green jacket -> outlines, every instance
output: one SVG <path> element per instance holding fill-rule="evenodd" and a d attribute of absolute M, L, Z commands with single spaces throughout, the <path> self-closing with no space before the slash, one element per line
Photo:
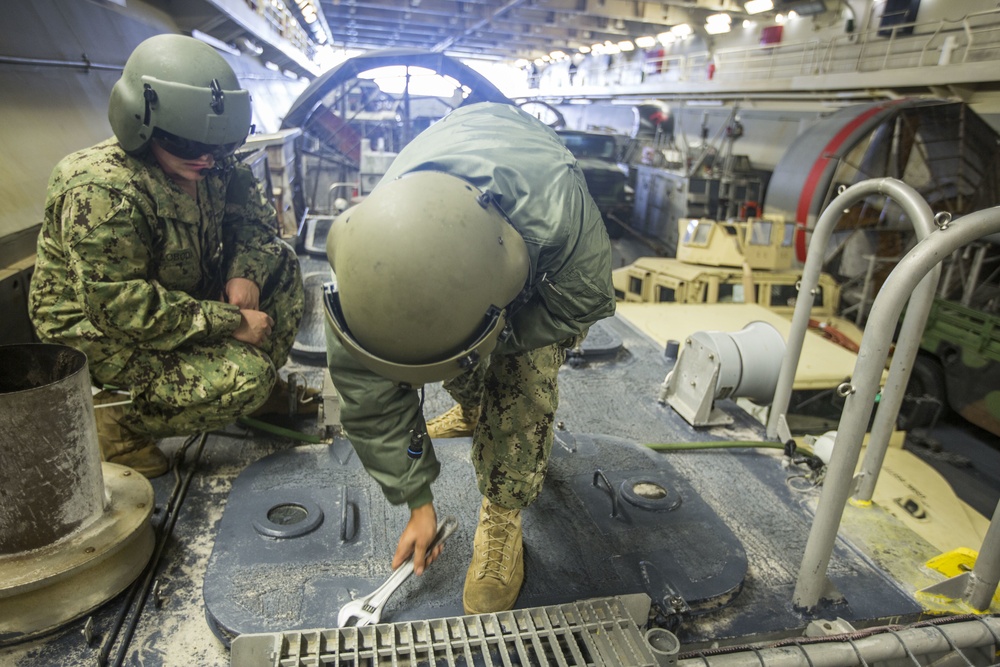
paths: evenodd
<path fill-rule="evenodd" d="M 386 182 L 416 170 L 434 170 L 456 175 L 493 194 L 528 246 L 530 265 L 529 284 L 536 286 L 534 296 L 514 315 L 512 336 L 496 348 L 493 354 L 510 354 L 560 342 L 585 332 L 591 324 L 613 314 L 615 306 L 611 274 L 611 248 L 601 215 L 587 191 L 582 171 L 551 129 L 512 105 L 482 103 L 459 109 L 418 135 L 396 158 L 381 182 Z M 417 507 L 433 500 L 430 485 L 438 475 L 439 467 L 430 442 L 425 442 L 423 456 L 415 460 L 406 455 L 411 433 L 424 429 L 419 392 L 402 388 L 360 366 L 328 330 L 328 357 L 331 374 L 341 398 L 341 421 L 368 472 L 380 483 L 389 502 Z"/>
<path fill-rule="evenodd" d="M 269 266 L 280 255 L 273 211 L 250 170 L 229 157 L 225 169 L 210 175 L 199 183 L 199 203 L 181 191 L 149 155 L 136 158 L 125 153 L 113 138 L 65 157 L 54 169 L 48 187 L 45 215 L 37 246 L 37 257 L 28 300 L 31 317 L 41 341 L 65 344 L 87 353 L 92 373 L 99 366 L 105 381 L 122 369 L 135 349 L 172 350 L 184 344 L 228 338 L 242 321 L 237 307 L 221 301 L 226 280 L 241 276 L 261 284 Z"/>

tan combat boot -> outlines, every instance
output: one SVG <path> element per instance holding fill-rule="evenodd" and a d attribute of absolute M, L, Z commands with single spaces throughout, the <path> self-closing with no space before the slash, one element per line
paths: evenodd
<path fill-rule="evenodd" d="M 475 409 L 466 410 L 460 405 L 455 405 L 448 411 L 432 419 L 426 423 L 428 436 L 433 439 L 438 438 L 451 438 L 468 436 L 472 435 L 479 420 L 481 409 L 478 405 Z"/>
<path fill-rule="evenodd" d="M 524 576 L 521 513 L 519 509 L 507 509 L 494 504 L 484 497 L 474 540 L 472 561 L 468 570 L 463 591 L 463 606 L 467 614 L 492 613 L 511 609 L 523 584 Z"/>
<path fill-rule="evenodd" d="M 252 418 L 264 415 L 279 415 L 287 417 L 298 416 L 314 416 L 318 413 L 321 391 L 305 386 L 297 375 L 291 374 L 289 382 L 279 376 L 266 401 L 251 414 Z"/>
<path fill-rule="evenodd" d="M 157 446 L 152 438 L 134 433 L 119 423 L 125 412 L 125 405 L 113 405 L 109 407 L 97 407 L 105 404 L 123 402 L 129 400 L 124 395 L 101 391 L 94 398 L 97 435 L 103 460 L 129 467 L 149 478 L 155 478 L 167 472 L 170 466 L 168 458 Z"/>

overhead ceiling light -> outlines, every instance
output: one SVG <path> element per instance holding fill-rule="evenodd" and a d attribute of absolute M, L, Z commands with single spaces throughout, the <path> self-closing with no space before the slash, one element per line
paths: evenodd
<path fill-rule="evenodd" d="M 604 52 L 613 55 L 622 52 L 619 46 L 607 40 L 604 44 Z"/>
<path fill-rule="evenodd" d="M 774 6 L 772 0 L 748 0 L 744 5 L 745 10 L 750 14 L 755 14 L 771 10 Z"/>
<path fill-rule="evenodd" d="M 568 56 L 565 52 L 558 50 L 550 53 L 550 57 L 554 60 L 559 60 L 564 59 Z"/>
<path fill-rule="evenodd" d="M 729 14 L 725 13 L 716 13 L 718 14 L 713 14 L 706 17 L 706 23 L 710 24 L 713 23 L 720 23 L 731 24 L 732 19 Z"/>
<path fill-rule="evenodd" d="M 721 34 L 730 32 L 731 28 L 731 24 L 724 22 L 715 22 L 713 23 L 706 23 L 704 27 L 708 34 Z"/>
<path fill-rule="evenodd" d="M 673 26 L 670 31 L 675 37 L 680 38 L 687 37 L 693 34 L 693 29 L 689 24 L 684 23 Z"/>
<path fill-rule="evenodd" d="M 790 20 L 794 20 L 798 18 L 799 16 L 797 12 L 793 10 L 792 10 L 788 12 L 787 19 Z"/>
<path fill-rule="evenodd" d="M 656 45 L 656 38 L 651 36 L 641 36 L 636 38 L 635 39 L 635 45 L 640 48 L 650 48 Z"/>
<path fill-rule="evenodd" d="M 631 51 L 635 49 L 635 45 L 631 41 L 627 40 L 624 40 L 617 43 L 618 48 L 622 51 L 626 52 Z"/>
<path fill-rule="evenodd" d="M 585 54 L 590 53 L 592 49 L 588 46 L 580 46 L 578 49 L 579 52 Z"/>
<path fill-rule="evenodd" d="M 742 27 L 745 29 L 749 29 L 754 27 L 756 26 L 756 22 L 748 19 L 744 19 L 742 23 Z"/>
<path fill-rule="evenodd" d="M 594 44 L 590 47 L 593 54 L 600 54 L 604 53 L 604 45 L 599 43 Z"/>
<path fill-rule="evenodd" d="M 783 25 L 786 21 L 786 17 L 781 13 L 779 13 L 775 15 L 775 22 L 779 25 Z"/>
<path fill-rule="evenodd" d="M 676 35 L 673 33 L 668 31 L 668 32 L 661 33 L 656 36 L 658 42 L 664 45 L 668 45 L 676 40 Z"/>

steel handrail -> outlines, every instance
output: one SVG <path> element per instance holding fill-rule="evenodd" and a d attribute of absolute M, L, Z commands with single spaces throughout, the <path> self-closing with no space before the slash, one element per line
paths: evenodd
<path fill-rule="evenodd" d="M 814 609 L 831 587 L 826 575 L 839 526 L 850 491 L 867 424 L 871 415 L 881 376 L 889 352 L 896 323 L 907 300 L 941 262 L 957 249 L 989 234 L 1000 233 L 1000 207 L 994 207 L 965 216 L 953 223 L 943 224 L 914 246 L 891 272 L 875 300 L 861 344 L 852 380 L 845 389 L 846 399 L 818 507 L 808 538 L 798 576 L 792 602 L 797 608 Z"/>

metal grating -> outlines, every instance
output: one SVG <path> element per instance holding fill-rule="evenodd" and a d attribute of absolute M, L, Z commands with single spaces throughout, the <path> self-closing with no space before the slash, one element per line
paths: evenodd
<path fill-rule="evenodd" d="M 359 627 L 241 635 L 232 644 L 232 667 L 368 667 L 385 666 L 412 667 L 534 666 L 655 667 L 658 663 L 653 651 L 620 598 L 601 598 L 567 604 L 489 614 Z"/>

